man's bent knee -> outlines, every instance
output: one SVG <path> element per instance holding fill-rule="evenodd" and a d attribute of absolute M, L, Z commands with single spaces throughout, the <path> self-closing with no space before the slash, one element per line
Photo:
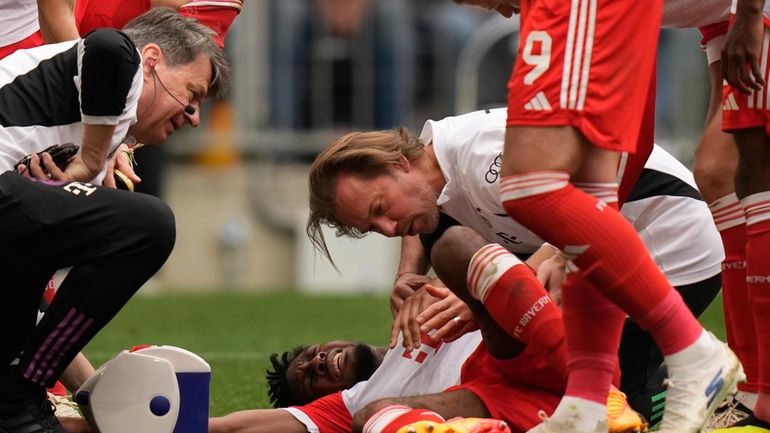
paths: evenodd
<path fill-rule="evenodd" d="M 465 263 L 464 270 L 472 257 L 482 246 L 488 243 L 485 239 L 474 230 L 470 228 L 462 226 L 453 226 L 446 230 L 432 248 L 431 255 L 431 262 L 434 267 L 449 268 Z"/>
<path fill-rule="evenodd" d="M 135 235 L 139 236 L 146 249 L 145 254 L 149 254 L 155 261 L 164 262 L 171 252 L 175 243 L 175 219 L 173 213 L 166 203 L 155 197 L 144 194 L 130 194 L 130 199 L 125 201 L 125 217 Z"/>

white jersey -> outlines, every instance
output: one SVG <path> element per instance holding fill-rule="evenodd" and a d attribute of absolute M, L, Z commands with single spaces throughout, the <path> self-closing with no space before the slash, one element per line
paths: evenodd
<path fill-rule="evenodd" d="M 39 30 L 37 0 L 2 0 L 0 3 L 0 30 L 0 47 L 4 47 L 15 43 L 25 39 Z"/>
<path fill-rule="evenodd" d="M 722 21 L 726 21 L 729 17 L 730 11 L 730 0 L 663 0 L 662 27 L 681 28 L 695 28 L 704 26 Z"/>
<path fill-rule="evenodd" d="M 503 109 L 479 111 L 438 121 L 427 121 L 420 137 L 425 143 L 432 143 L 446 183 L 437 201 L 441 211 L 465 226 L 473 228 L 487 240 L 502 245 L 513 253 L 531 254 L 544 243 L 541 239 L 508 216 L 499 201 L 499 182 L 507 112 Z M 706 203 L 700 198 L 691 173 L 672 156 L 656 145 L 642 174 L 621 211 L 639 233 L 653 259 L 671 283 L 676 286 L 699 282 L 719 273 L 724 255 L 721 240 Z"/>
<path fill-rule="evenodd" d="M 340 426 L 349 428 L 353 414 L 375 400 L 388 397 L 407 396 L 437 393 L 460 383 L 462 368 L 465 362 L 478 347 L 482 340 L 480 330 L 466 334 L 455 341 L 447 343 L 433 343 L 425 338 L 420 347 L 408 353 L 403 349 L 401 335 L 394 349 L 388 349 L 382 363 L 368 380 L 357 383 L 352 388 L 327 396 L 308 405 L 285 409 L 306 426 L 308 433 L 330 433 L 340 431 Z"/>

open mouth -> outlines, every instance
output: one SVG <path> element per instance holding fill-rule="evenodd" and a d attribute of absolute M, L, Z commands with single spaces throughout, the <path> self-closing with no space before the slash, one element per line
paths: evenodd
<path fill-rule="evenodd" d="M 344 363 L 343 354 L 342 350 L 339 350 L 331 359 L 331 364 L 329 370 L 334 376 L 338 378 L 342 376 L 342 371 Z"/>

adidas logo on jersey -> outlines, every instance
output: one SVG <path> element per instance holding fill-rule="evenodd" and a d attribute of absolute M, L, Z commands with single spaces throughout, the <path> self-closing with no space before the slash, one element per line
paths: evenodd
<path fill-rule="evenodd" d="M 734 95 L 731 91 L 726 99 L 722 107 L 723 112 L 724 111 L 737 111 L 739 108 L 734 96 Z"/>
<path fill-rule="evenodd" d="M 524 105 L 525 109 L 531 111 L 550 111 L 553 109 L 542 91 L 536 94 L 531 100 Z"/>

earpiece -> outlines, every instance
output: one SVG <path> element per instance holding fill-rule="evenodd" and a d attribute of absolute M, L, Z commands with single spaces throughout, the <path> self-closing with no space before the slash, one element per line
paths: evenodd
<path fill-rule="evenodd" d="M 147 65 L 152 68 L 154 68 L 156 65 L 156 60 L 154 59 L 148 59 L 147 61 Z"/>

